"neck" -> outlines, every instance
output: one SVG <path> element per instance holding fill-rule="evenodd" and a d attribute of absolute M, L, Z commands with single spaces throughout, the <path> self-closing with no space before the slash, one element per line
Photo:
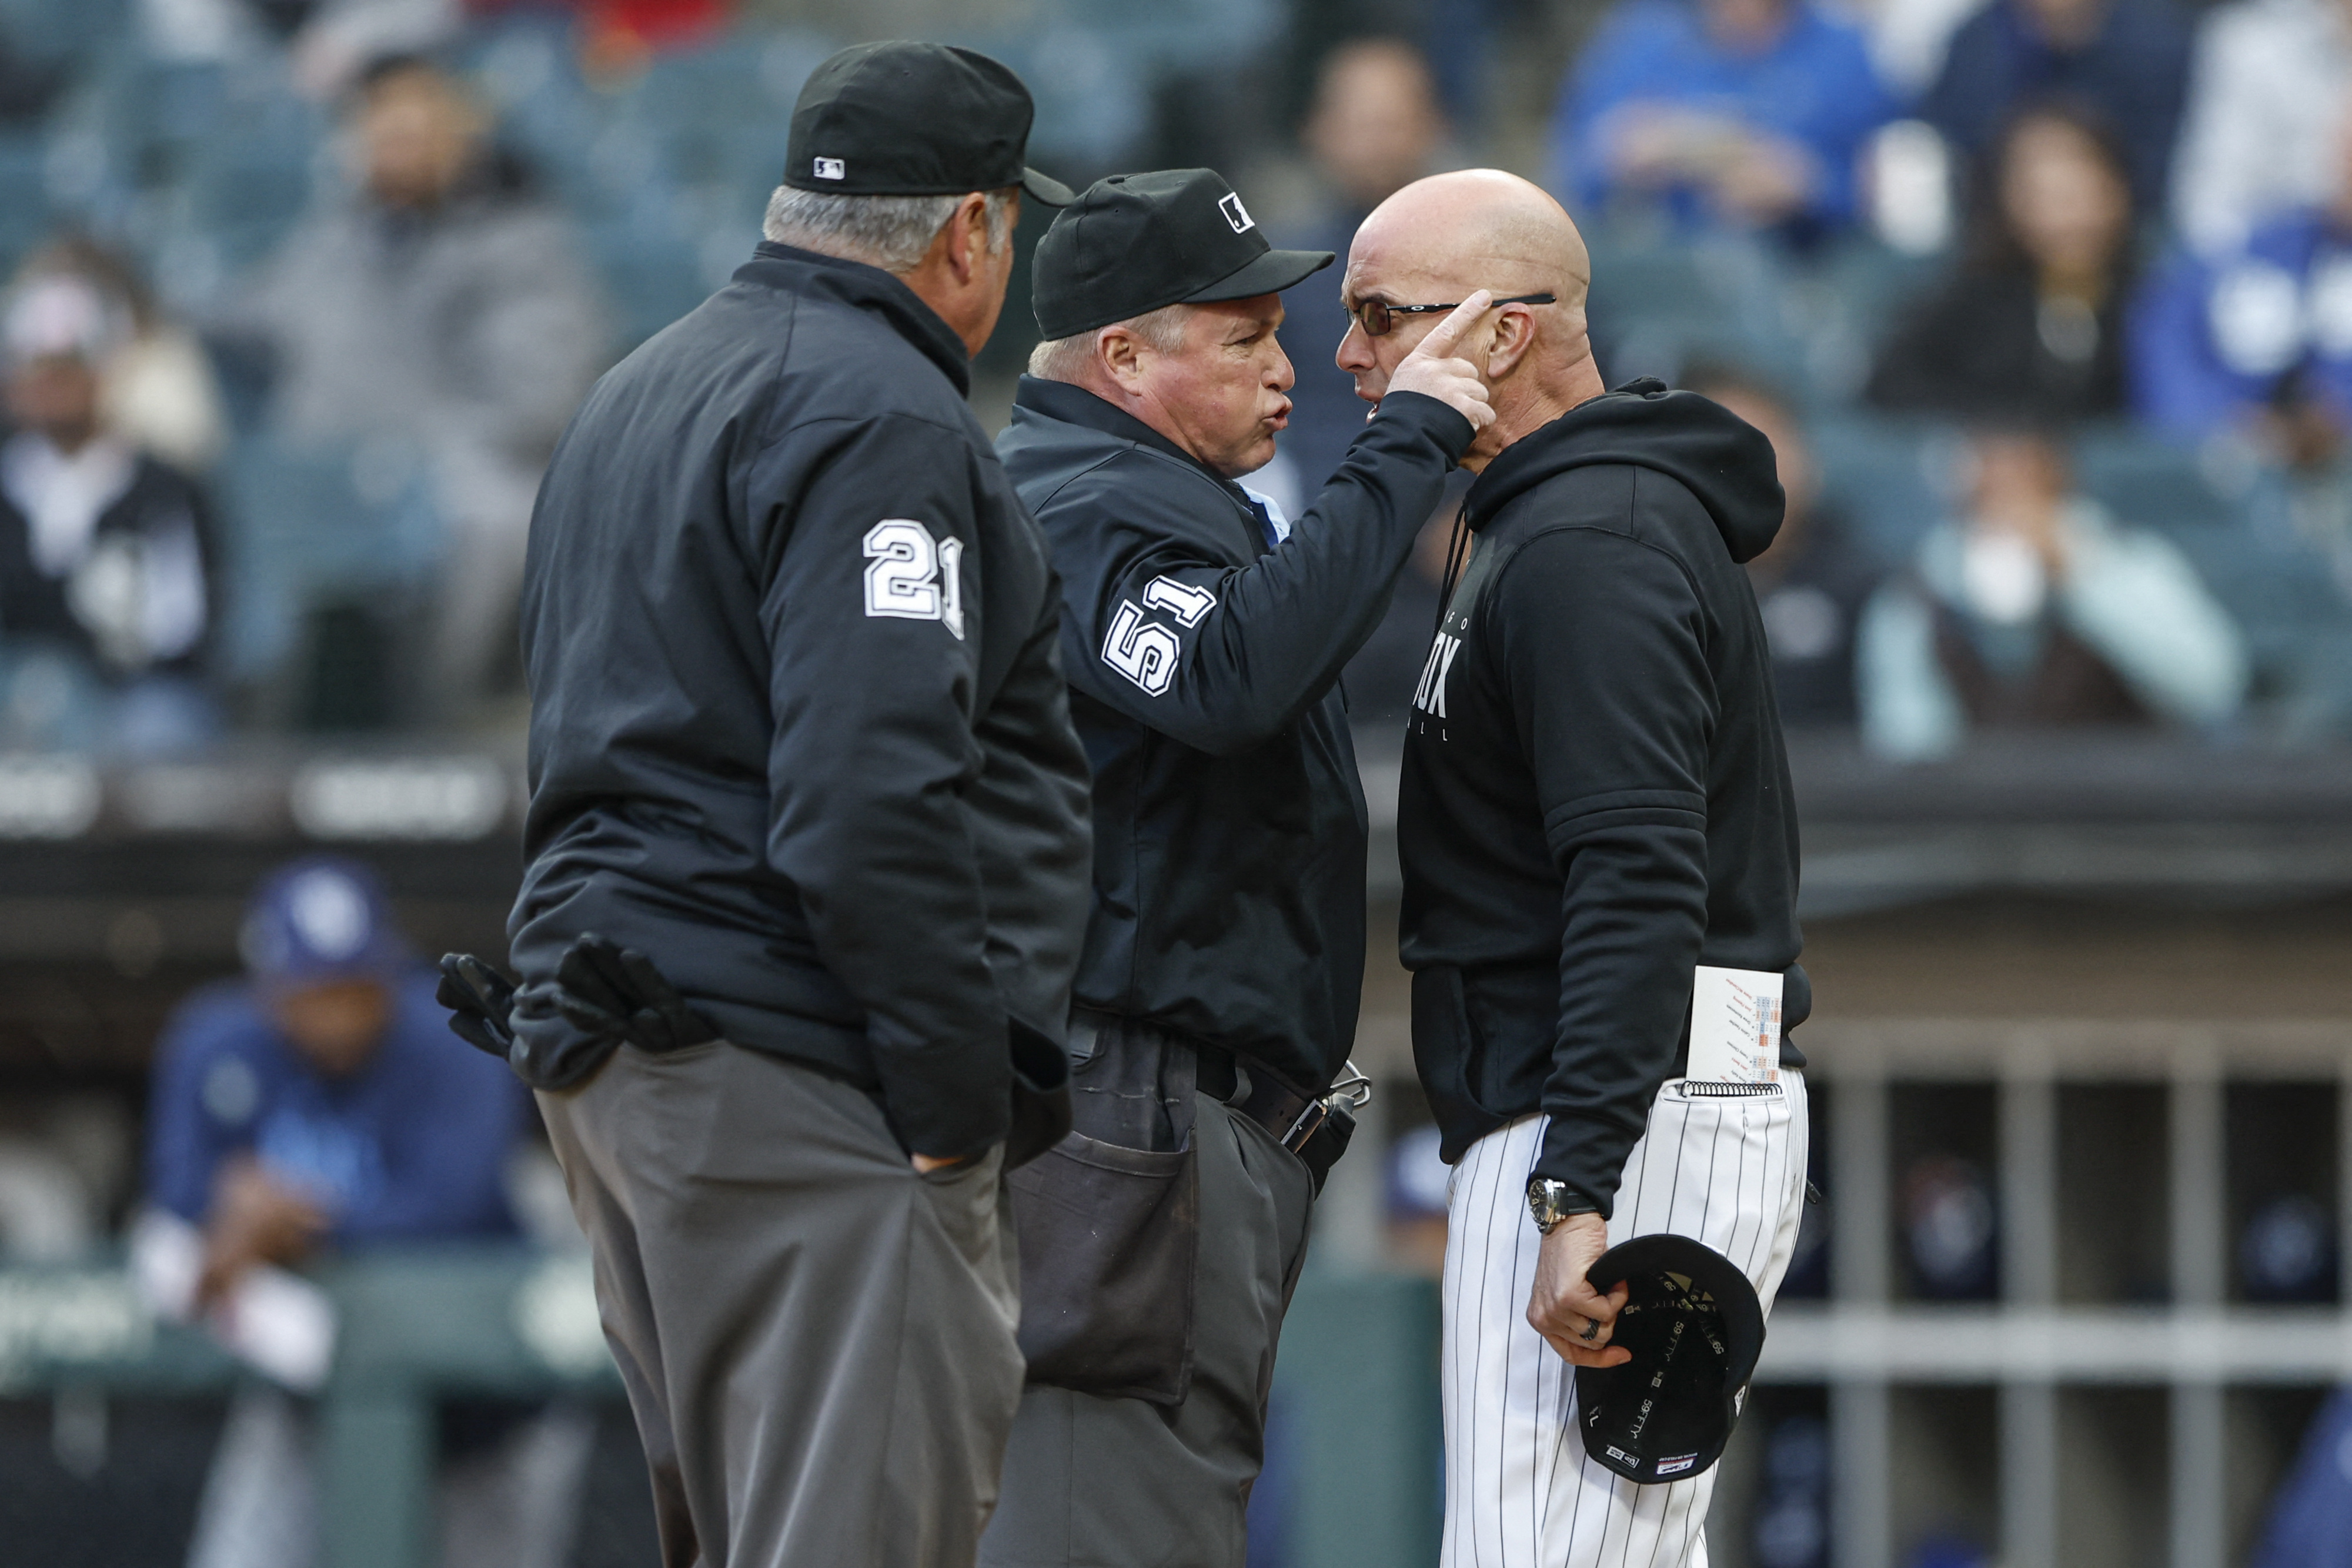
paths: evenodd
<path fill-rule="evenodd" d="M 1504 387 L 1496 388 L 1496 419 L 1479 435 L 1460 465 L 1472 473 L 1481 472 L 1506 449 L 1549 423 L 1566 413 L 1606 391 L 1589 350 L 1575 361 L 1520 392 Z"/>
<path fill-rule="evenodd" d="M 1223 475 L 1222 471 L 1196 450 L 1180 427 L 1168 415 L 1165 406 L 1157 399 L 1132 392 L 1107 375 L 1096 374 L 1067 383 L 1079 387 L 1144 424 L 1201 465 Z"/>
<path fill-rule="evenodd" d="M 96 438 L 98 432 L 94 423 L 45 428 L 40 433 L 52 447 L 64 456 L 70 457 L 79 453 Z"/>
<path fill-rule="evenodd" d="M 2032 25 L 2047 45 L 2055 49 L 2070 51 L 2083 47 L 2095 37 L 2103 18 L 2100 7 L 2095 5 L 2079 5 L 2057 9 L 2045 8 L 2032 16 Z"/>
<path fill-rule="evenodd" d="M 2042 295 L 2074 298 L 2095 306 L 2103 301 L 2107 291 L 2107 279 L 2105 268 L 2095 263 L 2081 264 L 2068 262 L 2044 265 L 2040 268 L 2039 291 Z"/>
<path fill-rule="evenodd" d="M 894 275 L 945 323 L 963 345 L 968 357 L 977 357 L 993 330 L 997 313 L 990 303 L 955 277 L 943 260 L 928 260 L 910 272 Z"/>
<path fill-rule="evenodd" d="M 958 278 L 945 256 L 943 245 L 936 242 L 923 260 L 906 272 L 889 269 L 873 256 L 822 238 L 791 232 L 779 235 L 771 232 L 764 236 L 777 244 L 883 269 L 905 286 L 948 327 L 963 345 L 967 358 L 976 357 L 994 329 L 1001 298 L 992 299 Z"/>

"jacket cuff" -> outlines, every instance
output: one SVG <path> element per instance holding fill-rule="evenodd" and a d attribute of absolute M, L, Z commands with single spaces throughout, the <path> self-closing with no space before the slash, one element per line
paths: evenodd
<path fill-rule="evenodd" d="M 1374 424 L 1401 419 L 1417 425 L 1445 455 L 1450 464 L 1457 464 L 1476 436 L 1476 430 L 1465 417 L 1440 400 L 1418 392 L 1398 392 L 1384 395 L 1376 412 Z"/>
<path fill-rule="evenodd" d="M 942 1160 L 975 1157 L 1003 1140 L 1012 1124 L 1012 1072 L 1008 1040 L 1002 1036 L 992 1042 L 983 1039 L 912 1053 L 891 1053 L 877 1060 L 884 1109 L 893 1133 L 908 1152 Z"/>
<path fill-rule="evenodd" d="M 1529 1176 L 1557 1179 L 1594 1206 L 1603 1219 L 1611 1218 L 1623 1168 L 1634 1140 L 1610 1122 L 1571 1114 L 1551 1115 Z"/>

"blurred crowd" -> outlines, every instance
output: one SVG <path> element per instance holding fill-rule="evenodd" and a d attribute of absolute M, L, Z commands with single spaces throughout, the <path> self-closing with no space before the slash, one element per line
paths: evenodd
<path fill-rule="evenodd" d="M 1790 504 L 1781 539 L 1751 567 L 1791 728 L 1855 730 L 1871 751 L 1906 761 L 1948 755 L 1980 730 L 2162 728 L 2226 743 L 2338 738 L 2352 713 L 2346 437 L 2352 413 L 2327 326 L 2332 273 L 2352 241 L 2352 9 L 2328 0 L 2234 0 L 2198 15 L 2158 0 L 1894 0 L 1864 10 L 1790 0 L 1625 0 L 1603 10 L 1567 71 L 1547 126 L 1548 179 L 1593 240 L 1595 342 L 1611 382 L 1647 373 L 1714 395 L 1773 437 Z M 1345 44 L 1326 63 L 1302 141 L 1333 201 L 1300 240 L 1342 247 L 1351 222 L 1402 182 L 1460 158 L 1431 69 L 1408 44 L 1394 40 Z M 1439 545 L 1352 677 L 1360 710 L 1402 709 L 1431 620 Z M 1342 407 L 1318 335 L 1291 328 L 1303 402 L 1290 453 L 1318 476 L 1351 426 L 1318 418 L 1309 393 Z"/>
<path fill-rule="evenodd" d="M 2159 727 L 2222 742 L 2326 743 L 2352 727 L 2352 4 L 2329 0 L 1634 0 L 1555 8 L 1515 1 L 1194 0 L 1129 13 L 1057 0 L 1004 16 L 940 0 L 859 8 L 786 0 L 0 0 L 0 334 L 8 427 L 0 452 L 0 746 L 170 755 L 243 732 L 503 728 L 517 721 L 512 604 L 537 474 L 571 410 L 601 369 L 718 286 L 750 250 L 799 81 L 836 42 L 880 30 L 958 37 L 1002 51 L 1038 89 L 1041 151 L 1075 179 L 1144 163 L 1220 162 L 1289 242 L 1339 250 L 1371 205 L 1420 174 L 1528 149 L 1592 241 L 1594 338 L 1612 382 L 1649 373 L 1714 394 L 1774 436 L 1790 503 L 1782 539 L 1753 567 L 1791 727 L 1849 731 L 1887 758 L 1933 758 L 1988 728 Z M 1288 303 L 1297 410 L 1269 492 L 1311 497 L 1360 424 L 1328 277 Z M 1360 719 L 1402 711 L 1423 651 L 1444 554 L 1443 519 L 1382 632 L 1349 675 Z M 1015 364 L 1029 338 L 1017 302 L 982 370 Z M 1519 53 L 1564 55 L 1530 91 Z"/>

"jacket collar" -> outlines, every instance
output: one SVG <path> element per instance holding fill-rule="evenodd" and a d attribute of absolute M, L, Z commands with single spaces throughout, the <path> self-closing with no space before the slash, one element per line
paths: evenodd
<path fill-rule="evenodd" d="M 961 396 L 970 393 L 970 359 L 963 343 L 939 316 L 897 277 L 866 264 L 763 240 L 756 248 L 753 259 L 737 270 L 733 279 L 801 295 L 825 297 L 877 316 L 933 361 L 946 374 Z"/>
<path fill-rule="evenodd" d="M 1193 467 L 1220 485 L 1245 507 L 1251 506 L 1239 486 L 1212 469 L 1150 426 L 1090 392 L 1072 384 L 1024 374 L 1018 382 L 1014 406 L 1067 423 L 1078 425 L 1162 453 Z"/>

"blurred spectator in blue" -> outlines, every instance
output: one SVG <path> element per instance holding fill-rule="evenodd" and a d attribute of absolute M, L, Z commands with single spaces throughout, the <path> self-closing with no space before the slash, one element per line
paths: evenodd
<path fill-rule="evenodd" d="M 1857 160 L 1867 136 L 1893 115 L 1895 104 L 1874 72 L 1862 34 L 1804 0 L 1628 0 L 1604 21 L 1574 69 L 1555 117 L 1551 137 L 1556 184 L 1585 220 L 1612 209 L 1663 204 L 1680 222 L 1746 229 L 1779 229 L 1801 239 L 1846 225 L 1855 215 Z"/>
<path fill-rule="evenodd" d="M 2173 220 L 2191 249 L 2211 255 L 2240 247 L 2256 226 L 2284 209 L 2324 204 L 2336 189 L 2339 138 L 2352 98 L 2352 13 L 2343 0 L 2236 0 L 2208 14 L 2195 39 L 2189 100 L 2174 168 Z"/>
<path fill-rule="evenodd" d="M 1864 740 L 1872 750 L 1900 760 L 1927 759 L 1954 749 L 1979 729 L 2146 725 L 2216 726 L 2236 715 L 2247 687 L 2248 660 L 2240 632 L 2177 548 L 2154 533 L 2124 526 L 2075 490 L 2066 453 L 2043 434 L 1986 430 L 1971 439 L 1972 477 L 1964 515 L 1928 532 L 1907 575 L 1888 581 L 1870 602 L 1857 652 Z"/>
<path fill-rule="evenodd" d="M 298 1262 L 322 1248 L 346 1249 L 392 1242 L 516 1235 L 504 1185 L 504 1166 L 528 1111 L 528 1097 L 509 1071 L 454 1037 L 434 996 L 435 977 L 406 951 L 375 877 L 357 863 L 324 857 L 299 862 L 271 875 L 257 893 L 241 937 L 248 977 L 200 991 L 183 1004 L 160 1040 L 150 1117 L 148 1182 L 152 1203 L 207 1233 L 200 1300 L 214 1300 L 254 1264 Z"/>
<path fill-rule="evenodd" d="M 245 284 L 219 329 L 257 342 L 276 361 L 269 421 L 280 436 L 302 443 L 404 437 L 429 459 L 447 536 L 434 649 L 436 686 L 452 706 L 481 695 L 510 644 L 529 516 L 543 465 L 570 414 L 609 356 L 608 314 L 574 226 L 532 194 L 520 169 L 492 148 L 490 119 L 467 84 L 426 59 L 396 56 L 370 67 L 351 96 L 348 130 L 358 158 L 358 189 L 317 213 Z"/>
<path fill-rule="evenodd" d="M 103 370 L 131 337 L 131 322 L 119 306 L 79 276 L 37 273 L 11 293 L 0 328 L 11 433 L 0 447 L 0 740 L 18 745 L 75 745 L 151 754 L 186 748 L 208 738 L 218 727 L 217 709 L 204 680 L 204 656 L 216 614 L 213 550 L 205 502 L 188 479 L 110 429 L 102 417 Z M 36 690 L 60 695 L 36 702 Z"/>
<path fill-rule="evenodd" d="M 288 1296 L 307 1293 L 298 1281 L 262 1290 L 256 1277 L 329 1253 L 417 1243 L 518 1237 L 505 1172 L 531 1111 L 526 1092 L 504 1067 L 457 1040 L 434 998 L 435 976 L 410 955 L 374 875 L 354 862 L 319 856 L 279 868 L 256 892 L 240 936 L 247 977 L 199 990 L 181 1006 L 160 1040 L 149 1114 L 146 1218 L 133 1242 L 142 1277 L 163 1311 L 207 1317 L 236 1348 L 299 1389 L 310 1381 L 283 1371 L 289 1352 L 265 1341 L 291 1333 Z M 443 1563 L 560 1564 L 588 1438 L 577 1412 L 481 1412 L 444 1424 Z M 305 1408 L 271 1389 L 240 1394 L 216 1450 L 190 1553 L 191 1568 L 307 1568 L 316 1558 L 313 1439 Z"/>
<path fill-rule="evenodd" d="M 2189 28 L 2167 0 L 1997 0 L 1962 26 L 1951 39 L 1940 75 L 1919 105 L 1919 114 L 1971 160 L 1984 157 L 2019 110 L 2036 103 L 2064 101 L 2107 125 L 2122 151 L 2136 200 L 2143 212 L 2158 210 L 2163 201 L 2182 107 L 2189 43 Z"/>
<path fill-rule="evenodd" d="M 2132 284 L 2133 206 L 2129 183 L 2118 152 L 2096 123 L 2070 110 L 2043 106 L 2022 112 L 2003 132 L 1978 195 L 1966 250 L 1949 278 L 1910 310 L 1882 348 L 1865 392 L 1882 408 L 1955 416 L 2073 421 L 2120 413 L 2126 405 L 2124 322 Z"/>
<path fill-rule="evenodd" d="M 2162 429 L 2200 437 L 2235 427 L 2268 426 L 2273 446 L 2294 446 L 2287 422 L 2315 418 L 2337 434 L 2352 427 L 2352 125 L 2335 134 L 2334 184 L 2321 203 L 2294 208 L 2257 226 L 2242 246 L 2212 256 L 2180 256 L 2151 286 L 2133 319 L 2135 388 L 2139 413 Z"/>
<path fill-rule="evenodd" d="M 1769 640 L 1776 699 L 1782 722 L 1789 729 L 1851 728 L 1856 721 L 1855 642 L 1858 625 L 1880 574 L 1855 544 L 1843 517 L 1822 501 L 1817 466 L 1803 427 L 1787 399 L 1761 379 L 1734 366 L 1699 364 L 1685 371 L 1683 384 L 1717 402 L 1765 434 L 1775 451 L 1786 507 L 1783 522 L 1769 549 L 1747 565 Z"/>
<path fill-rule="evenodd" d="M 1301 139 L 1318 184 L 1319 211 L 1293 226 L 1289 245 L 1333 252 L 1344 259 L 1357 228 L 1374 207 L 1402 186 L 1433 172 L 1447 130 L 1429 68 L 1418 49 L 1394 38 L 1363 38 L 1339 46 L 1323 62 Z M 1355 396 L 1354 378 L 1336 364 L 1336 353 L 1349 324 L 1340 307 L 1339 278 L 1327 273 L 1286 292 L 1280 338 L 1296 372 L 1290 423 L 1280 440 L 1281 456 L 1295 475 L 1302 504 L 1287 509 L 1295 517 L 1318 492 L 1364 424 L 1370 406 Z"/>
<path fill-rule="evenodd" d="M 2261 1542 L 2250 1560 L 2250 1568 L 2352 1568 L 2352 1386 L 2339 1388 L 2319 1412 L 2305 1433 L 2298 1458 L 2273 1498 Z"/>

